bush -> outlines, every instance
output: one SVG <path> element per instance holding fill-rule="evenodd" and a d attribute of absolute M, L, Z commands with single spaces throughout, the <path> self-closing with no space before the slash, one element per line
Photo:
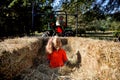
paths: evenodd
<path fill-rule="evenodd" d="M 119 37 L 120 35 L 120 31 L 115 31 L 113 34 L 114 37 Z"/>

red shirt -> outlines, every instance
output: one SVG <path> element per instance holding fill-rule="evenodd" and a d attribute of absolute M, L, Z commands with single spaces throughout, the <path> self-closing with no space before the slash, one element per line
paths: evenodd
<path fill-rule="evenodd" d="M 64 65 L 64 63 L 68 60 L 66 56 L 66 52 L 62 49 L 57 50 L 59 51 L 55 50 L 50 54 L 49 53 L 47 57 L 48 59 L 49 61 L 50 59 L 50 67 L 53 68 L 59 67 Z"/>
<path fill-rule="evenodd" d="M 57 26 L 56 31 L 56 32 L 61 33 L 63 32 L 61 27 L 59 26 Z"/>

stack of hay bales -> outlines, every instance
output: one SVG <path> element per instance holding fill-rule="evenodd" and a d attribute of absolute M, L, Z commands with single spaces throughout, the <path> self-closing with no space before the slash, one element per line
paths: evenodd
<path fill-rule="evenodd" d="M 75 67 L 69 70 L 67 66 L 66 69 L 63 69 L 64 74 L 60 73 L 58 73 L 61 69 L 55 70 L 48 67 L 48 64 L 46 64 L 46 54 L 44 54 L 45 52 L 45 46 L 48 39 L 49 38 L 44 39 L 44 38 L 27 38 L 18 39 L 17 41 L 15 40 L 10 41 L 8 40 L 5 41 L 0 43 L 0 61 L 1 59 L 0 66 L 0 70 L 2 74 L 3 75 L 8 73 L 12 73 L 10 74 L 13 75 L 19 72 L 21 72 L 20 76 L 15 78 L 19 79 L 21 76 L 22 80 L 36 80 L 34 79 L 43 80 L 57 80 L 55 79 L 62 80 L 60 79 L 67 80 L 119 80 L 120 78 L 120 43 L 118 42 L 109 41 L 101 40 L 96 40 L 87 38 L 75 37 L 61 37 L 63 45 L 63 47 L 66 51 L 68 58 L 69 59 L 74 62 L 76 62 L 76 58 L 77 58 L 75 53 L 78 51 L 80 52 L 81 59 L 80 60 L 80 67 Z M 32 61 L 34 57 L 35 58 L 36 58 L 38 65 L 34 67 L 29 67 L 33 65 L 34 66 Z M 5 75 L 7 76 L 11 75 L 9 74 L 10 75 Z M 25 44 L 24 45 L 24 46 L 21 45 Z"/>
<path fill-rule="evenodd" d="M 42 44 L 42 40 L 40 40 L 36 38 L 31 38 L 23 37 L 25 38 L 21 38 L 9 39 L 5 40 L 2 42 L 0 42 L 0 76 L 1 74 L 0 80 L 4 80 L 3 79 L 7 80 L 7 79 L 9 80 L 10 79 L 21 72 L 22 71 L 27 68 L 30 68 L 33 64 L 33 60 L 37 55 L 39 49 L 41 48 Z"/>

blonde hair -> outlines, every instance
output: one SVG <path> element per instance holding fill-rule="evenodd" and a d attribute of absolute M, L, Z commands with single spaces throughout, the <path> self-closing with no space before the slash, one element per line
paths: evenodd
<path fill-rule="evenodd" d="M 57 47 L 61 48 L 62 47 L 62 43 L 60 38 L 58 36 L 54 36 L 53 39 L 53 44 Z"/>
<path fill-rule="evenodd" d="M 50 38 L 47 43 L 46 48 L 46 52 L 50 54 L 53 52 L 53 48 L 61 48 L 62 47 L 62 43 L 60 38 L 57 36 L 53 36 L 55 37 Z"/>

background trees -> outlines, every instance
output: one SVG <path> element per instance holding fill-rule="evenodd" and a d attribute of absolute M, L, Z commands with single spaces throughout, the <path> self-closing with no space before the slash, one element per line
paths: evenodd
<path fill-rule="evenodd" d="M 0 3 L 0 36 L 4 36 L 15 35 L 19 34 L 22 35 L 26 34 L 28 35 L 33 32 L 36 31 L 42 32 L 43 31 L 47 28 L 47 25 L 50 20 L 50 16 L 52 13 L 53 9 L 52 5 L 55 0 L 1 0 Z M 87 31 L 99 31 L 114 30 L 118 31 L 120 30 L 120 26 L 119 17 L 120 17 L 119 10 L 119 5 L 120 1 L 116 0 L 113 1 L 109 0 L 107 1 L 109 2 L 105 4 L 107 5 L 102 6 L 104 2 L 108 0 L 59 0 L 63 3 L 60 9 L 65 11 L 69 14 L 73 14 L 72 16 L 68 16 L 68 25 L 74 29 L 76 28 L 76 16 L 78 16 L 78 27 L 80 30 L 81 28 L 83 32 Z M 56 6 L 55 5 L 54 10 L 58 7 Z M 58 6 L 60 6 L 59 3 Z M 78 31 L 81 32 L 81 30 Z M 84 29 L 85 31 L 83 31 Z"/>
<path fill-rule="evenodd" d="M 0 16 L 0 36 L 9 36 L 22 35 L 20 36 L 24 35 L 28 35 L 33 32 L 37 30 L 38 31 L 42 31 L 42 30 L 46 24 L 44 24 L 48 21 L 49 17 L 48 13 L 49 11 L 47 10 L 52 10 L 52 8 L 50 4 L 52 3 L 52 0 L 48 1 L 50 0 L 1 0 L 0 3 L 0 13 L 1 11 Z"/>
<path fill-rule="evenodd" d="M 119 14 L 120 10 L 119 12 L 120 1 L 114 0 L 116 1 L 104 0 L 72 0 L 70 1 L 72 2 L 65 4 L 64 3 L 62 9 L 67 11 L 68 13 L 72 13 L 72 14 L 76 13 L 76 9 L 77 9 L 76 7 L 78 7 L 78 12 L 79 22 L 78 20 L 79 26 L 79 28 L 84 28 L 82 27 L 86 28 L 89 30 L 93 30 L 92 29 L 94 30 L 98 29 L 96 30 L 118 30 L 119 26 L 119 19 L 118 19 L 120 15 Z M 72 23 L 73 19 L 70 18 Z M 92 28 L 90 29 L 87 28 Z M 103 5 L 104 3 L 104 7 Z"/>

